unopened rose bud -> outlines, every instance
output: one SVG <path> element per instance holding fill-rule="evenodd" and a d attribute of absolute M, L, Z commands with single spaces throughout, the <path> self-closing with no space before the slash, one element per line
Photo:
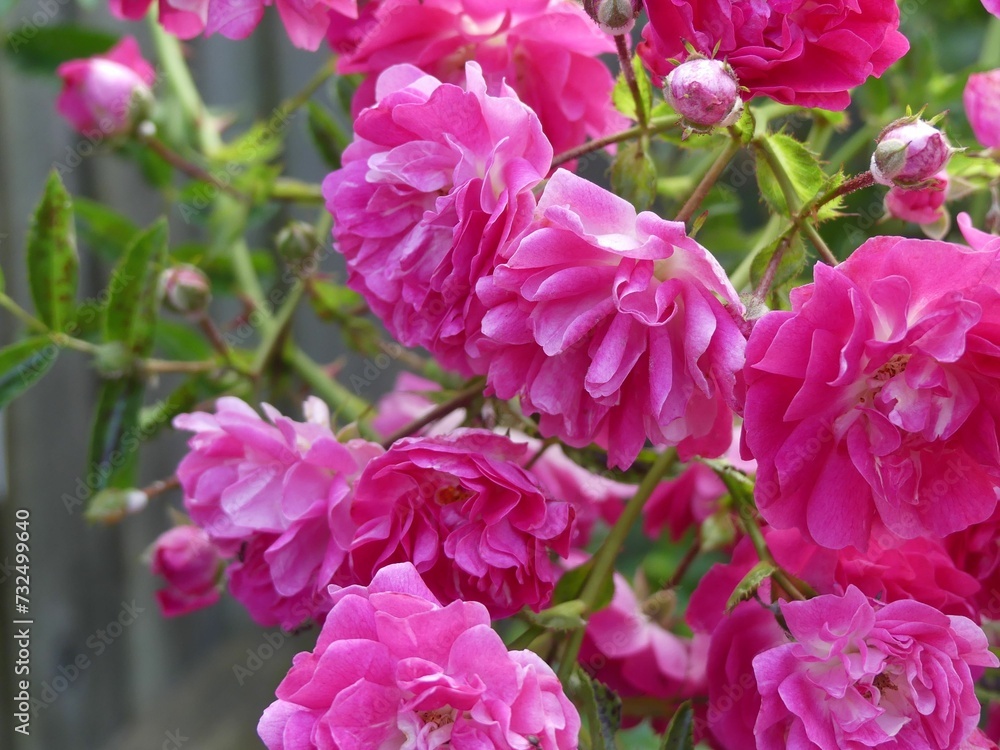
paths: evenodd
<path fill-rule="evenodd" d="M 605 32 L 614 35 L 619 35 L 627 33 L 631 30 L 640 11 L 642 6 L 641 0 L 585 0 L 584 7 L 587 12 Z"/>
<path fill-rule="evenodd" d="M 697 131 L 707 131 L 717 127 L 727 127 L 735 123 L 741 116 L 743 108 L 739 82 L 731 67 L 725 61 L 700 58 L 686 61 L 673 70 L 665 79 L 664 92 L 667 101 L 682 117 L 684 126 Z"/>
<path fill-rule="evenodd" d="M 142 56 L 137 42 L 131 37 L 127 37 L 105 54 L 83 59 L 70 60 L 60 65 L 57 71 L 63 82 L 63 87 L 56 103 L 58 111 L 80 132 L 91 137 L 112 136 L 127 132 L 142 118 L 143 110 L 152 98 L 151 88 L 155 80 L 155 70 Z"/>
<path fill-rule="evenodd" d="M 321 245 L 315 230 L 311 225 L 298 221 L 293 221 L 281 229 L 276 236 L 276 244 L 279 254 L 288 266 L 296 268 L 310 261 L 316 254 Z"/>
<path fill-rule="evenodd" d="M 886 128 L 880 136 L 871 161 L 871 171 L 876 183 L 908 189 L 926 187 L 946 165 L 953 151 L 944 134 L 931 124 L 914 116 L 898 121 Z"/>
<path fill-rule="evenodd" d="M 218 580 L 221 572 L 222 558 L 206 532 L 198 526 L 185 525 L 173 528 L 161 535 L 154 543 L 150 557 L 151 572 L 165 579 L 167 587 L 156 592 L 156 597 L 164 616 L 174 616 L 184 614 L 211 605 L 219 599 Z"/>
<path fill-rule="evenodd" d="M 159 293 L 164 305 L 172 311 L 191 317 L 197 317 L 205 311 L 211 299 L 211 294 L 209 281 L 203 272 L 194 266 L 183 264 L 162 271 L 159 281 Z"/>

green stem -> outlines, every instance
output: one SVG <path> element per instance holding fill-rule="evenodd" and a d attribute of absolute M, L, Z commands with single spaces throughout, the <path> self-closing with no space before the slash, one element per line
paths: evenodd
<path fill-rule="evenodd" d="M 802 601 L 807 598 L 792 581 L 785 571 L 778 565 L 768 547 L 766 541 L 754 515 L 756 510 L 748 504 L 743 506 L 746 512 L 740 514 L 741 519 L 760 560 L 771 564 L 776 570 L 771 576 L 780 587 L 794 599 Z"/>
<path fill-rule="evenodd" d="M 485 386 L 485 378 L 480 377 L 474 379 L 464 388 L 447 401 L 438 405 L 421 417 L 408 424 L 384 440 L 382 444 L 387 450 L 394 442 L 413 434 L 429 424 L 446 416 L 458 409 L 466 406 L 482 393 Z"/>
<path fill-rule="evenodd" d="M 803 205 L 793 184 L 790 177 L 784 169 L 768 138 L 761 138 L 754 141 L 755 146 L 768 164 L 783 194 L 793 221 L 813 243 L 818 253 L 824 260 L 832 265 L 836 265 L 838 261 L 807 216 L 803 216 L 802 211 Z"/>
<path fill-rule="evenodd" d="M 243 202 L 251 203 L 251 198 L 237 189 L 229 183 L 221 181 L 205 169 L 185 158 L 155 136 L 140 136 L 140 140 L 166 162 L 193 179 L 211 184 L 220 190 Z"/>
<path fill-rule="evenodd" d="M 335 71 L 336 57 L 331 57 L 313 76 L 305 85 L 302 89 L 284 101 L 279 107 L 287 113 L 293 112 L 305 104 L 322 85 L 334 75 Z"/>
<path fill-rule="evenodd" d="M 628 503 L 593 558 L 593 566 L 585 582 L 579 598 L 583 601 L 588 612 L 592 610 L 607 582 L 613 575 L 615 561 L 629 533 L 639 518 L 645 504 L 655 489 L 676 461 L 676 450 L 668 449 L 659 455 L 644 477 L 635 494 Z M 567 684 L 577 660 L 584 636 L 584 628 L 577 628 L 570 637 L 560 663 L 559 676 L 563 683 Z"/>
<path fill-rule="evenodd" d="M 312 204 L 322 204 L 324 200 L 321 185 L 301 181 L 289 178 L 278 178 L 273 185 L 270 194 L 270 199 Z"/>
<path fill-rule="evenodd" d="M 743 259 L 738 266 L 730 276 L 733 287 L 738 291 L 748 286 L 750 282 L 750 270 L 756 256 L 778 237 L 777 233 L 781 223 L 781 217 L 777 215 L 772 215 L 762 231 L 759 240 L 751 251 Z"/>
<path fill-rule="evenodd" d="M 289 290 L 287 297 L 282 305 L 262 333 L 262 340 L 256 352 L 251 368 L 251 372 L 254 377 L 259 377 L 274 357 L 282 338 L 291 322 L 298 304 L 303 294 L 305 286 L 302 280 L 297 280 Z"/>
<path fill-rule="evenodd" d="M 646 129 L 640 126 L 635 126 L 626 130 L 586 142 L 582 145 L 558 154 L 553 158 L 552 167 L 554 169 L 562 164 L 576 159 L 589 153 L 605 148 L 606 146 L 640 137 L 645 133 L 653 134 L 662 132 L 676 126 L 680 117 L 671 115 L 655 119 L 649 122 Z"/>
<path fill-rule="evenodd" d="M 44 323 L 33 316 L 25 310 L 14 300 L 5 293 L 0 292 L 0 307 L 5 309 L 22 322 L 31 330 L 39 333 L 46 334 L 50 332 L 49 328 Z"/>
<path fill-rule="evenodd" d="M 624 33 L 614 36 L 621 71 L 627 83 L 635 105 L 637 121 L 644 132 L 648 126 L 648 117 L 637 82 L 630 52 L 628 48 L 628 38 Z"/>
<path fill-rule="evenodd" d="M 221 144 L 220 137 L 199 94 L 184 57 L 182 48 L 178 39 L 164 30 L 157 21 L 154 10 L 147 16 L 152 37 L 163 72 L 181 107 L 198 130 L 200 149 L 206 154 L 212 154 Z"/>
<path fill-rule="evenodd" d="M 324 369 L 296 346 L 290 346 L 285 349 L 284 360 L 310 387 L 316 394 L 330 405 L 335 415 L 339 416 L 346 422 L 356 422 L 360 433 L 368 439 L 374 439 L 374 434 L 371 429 L 361 418 L 371 410 L 371 405 L 366 401 L 351 393 L 341 384 L 329 376 Z"/>
<path fill-rule="evenodd" d="M 676 216 L 675 221 L 686 223 L 694 214 L 718 179 L 741 148 L 741 142 L 734 137 L 723 149 L 682 207 Z"/>

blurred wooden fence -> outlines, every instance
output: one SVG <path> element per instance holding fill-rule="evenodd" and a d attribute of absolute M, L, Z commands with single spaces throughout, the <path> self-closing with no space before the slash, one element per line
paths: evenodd
<path fill-rule="evenodd" d="M 13 561 L 12 530 L 15 508 L 30 509 L 32 537 L 31 615 L 34 619 L 31 673 L 34 697 L 47 703 L 34 719 L 30 738 L 12 734 L 13 676 L 13 580 L 0 583 L 0 707 L 1 747 L 37 750 L 246 750 L 262 746 L 256 738 L 256 722 L 296 651 L 311 647 L 309 634 L 293 642 L 257 627 L 231 602 L 181 619 L 163 620 L 151 598 L 156 585 L 139 558 L 168 521 L 162 502 L 115 528 L 89 528 L 79 511 L 67 512 L 63 496 L 74 497 L 86 479 L 85 454 L 98 380 L 85 357 L 65 351 L 37 387 L 0 416 L 0 561 Z M 0 56 L 0 258 L 11 294 L 26 302 L 23 243 L 28 218 L 52 166 L 80 148 L 80 140 L 53 111 L 58 84 L 54 79 L 26 75 Z M 246 116 L 267 117 L 282 98 L 300 87 L 324 60 L 323 53 L 309 54 L 291 48 L 272 11 L 253 37 L 238 44 L 218 37 L 190 44 L 193 71 L 209 106 L 229 108 Z M 142 225 L 167 212 L 175 240 L 188 232 L 179 213 L 144 184 L 134 165 L 105 152 L 84 159 L 66 178 L 71 192 L 108 203 Z M 295 120 L 285 160 L 288 175 L 317 182 L 325 173 L 308 141 L 302 116 Z M 172 474 L 183 448 L 183 438 L 169 434 L 144 447 L 141 472 L 145 481 Z M 83 16 L 68 0 L 49 0 L 58 10 L 48 23 L 76 21 L 135 34 L 149 52 L 144 25 L 115 23 L 102 9 Z M 300 321 L 300 339 L 318 360 L 331 361 L 340 351 L 332 332 L 313 321 Z M 108 271 L 86 256 L 81 263 L 81 297 L 97 295 Z M 30 23 L 43 0 L 14 7 L 3 20 L 8 33 Z M 8 315 L 0 315 L 0 344 L 8 344 L 16 332 Z M 253 672 L 240 681 L 234 671 L 236 664 Z M 387 372 L 374 387 L 384 391 L 392 375 Z M 348 372 L 364 370 L 357 358 L 347 364 Z"/>

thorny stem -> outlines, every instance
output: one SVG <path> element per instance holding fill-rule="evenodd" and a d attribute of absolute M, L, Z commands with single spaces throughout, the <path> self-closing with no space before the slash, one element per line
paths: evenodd
<path fill-rule="evenodd" d="M 626 34 L 619 34 L 614 37 L 621 70 L 630 90 L 635 104 L 637 120 L 641 129 L 645 131 L 648 126 L 647 115 L 632 64 L 632 60 L 628 47 L 628 40 Z"/>
<path fill-rule="evenodd" d="M 738 138 L 733 138 L 719 155 L 708 171 L 703 177 L 675 217 L 675 221 L 687 223 L 694 214 L 718 179 L 741 148 L 741 144 Z"/>
<path fill-rule="evenodd" d="M 556 155 L 553 159 L 552 164 L 553 169 L 563 164 L 577 159 L 592 152 L 605 148 L 606 146 L 640 137 L 646 134 L 653 134 L 667 130 L 675 126 L 679 121 L 678 116 L 667 116 L 650 121 L 645 129 L 641 126 L 635 126 L 626 130 L 586 142 L 579 146 Z"/>
<path fill-rule="evenodd" d="M 485 379 L 480 377 L 473 380 L 453 397 L 447 401 L 438 405 L 419 418 L 413 421 L 391 435 L 382 442 L 383 447 L 387 449 L 396 441 L 413 434 L 429 424 L 450 414 L 457 409 L 465 407 L 482 393 L 485 383 Z"/>
<path fill-rule="evenodd" d="M 155 136 L 142 134 L 140 129 L 139 137 L 142 143 L 147 146 L 165 161 L 183 173 L 196 180 L 208 183 L 239 200 L 247 203 L 251 202 L 251 198 L 227 182 L 221 181 L 207 170 L 188 160 L 178 153 L 174 151 L 162 141 Z"/>

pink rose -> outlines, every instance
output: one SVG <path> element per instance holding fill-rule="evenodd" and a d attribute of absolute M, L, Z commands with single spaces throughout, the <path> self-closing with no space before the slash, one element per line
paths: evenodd
<path fill-rule="evenodd" d="M 601 520 L 613 525 L 625 504 L 635 493 L 638 486 L 617 481 L 608 476 L 594 473 L 571 459 L 558 444 L 549 445 L 542 451 L 543 443 L 516 430 L 498 428 L 497 432 L 505 434 L 514 442 L 528 447 L 521 457 L 520 462 L 548 495 L 568 502 L 574 510 L 575 518 L 572 540 L 573 546 L 582 547 L 587 544 L 594 524 Z M 441 389 L 440 384 L 403 371 L 398 377 L 393 390 L 379 400 L 372 426 L 382 436 L 387 438 L 433 409 L 435 404 L 428 395 Z M 466 421 L 466 409 L 459 409 L 415 433 L 421 435 L 447 435 Z"/>
<path fill-rule="evenodd" d="M 334 604 L 313 651 L 296 654 L 291 670 L 276 690 L 277 700 L 265 710 L 257 730 L 268 750 L 372 750 L 376 748 L 444 748 L 577 750 L 580 716 L 563 692 L 559 680 L 548 665 L 531 651 L 507 651 L 499 635 L 490 626 L 490 615 L 480 603 L 459 601 L 442 606 L 411 564 L 396 564 L 380 569 L 368 587 L 352 586 L 332 593 Z"/>
<path fill-rule="evenodd" d="M 316 50 L 325 37 L 333 14 L 351 19 L 358 18 L 357 0 L 158 0 L 158 20 L 165 30 L 182 39 L 189 39 L 204 33 L 208 35 L 216 33 L 231 39 L 243 39 L 251 34 L 263 17 L 265 7 L 275 4 L 282 22 L 292 43 L 299 48 Z M 111 13 L 120 19 L 137 20 L 143 17 L 154 0 L 110 0 Z"/>
<path fill-rule="evenodd" d="M 679 542 L 688 530 L 704 521 L 719 510 L 720 500 L 728 494 L 728 490 L 715 471 L 703 463 L 691 462 L 676 478 L 659 483 L 643 508 L 643 531 L 652 538 L 657 540 L 665 529 L 669 530 L 670 538 Z M 754 460 L 744 460 L 740 457 L 738 448 L 740 428 L 736 427 L 734 431 L 734 441 L 724 456 L 726 463 L 751 476 L 757 471 Z"/>
<path fill-rule="evenodd" d="M 614 576 L 615 592 L 611 604 L 589 617 L 579 659 L 582 666 L 621 697 L 640 697 L 666 700 L 686 698 L 705 686 L 704 654 L 694 655 L 695 645 L 690 638 L 683 638 L 670 631 L 667 624 L 674 614 L 677 602 L 661 591 L 641 603 L 624 577 L 616 572 Z M 707 637 L 699 640 L 698 647 L 707 646 Z"/>
<path fill-rule="evenodd" d="M 964 90 L 963 101 L 966 114 L 977 140 L 987 148 L 1000 148 L 1000 68 L 989 71 L 970 75 Z M 1000 18 L 1000 0 L 997 2 L 997 14 Z"/>
<path fill-rule="evenodd" d="M 467 336 L 478 331 L 484 309 L 472 293 L 475 280 L 491 271 L 508 240 L 530 220 L 535 203 L 531 190 L 548 171 L 552 154 L 536 116 L 506 87 L 489 96 L 478 64 L 468 63 L 467 89 L 441 82 L 411 66 L 395 66 L 381 75 L 377 91 L 378 105 L 362 111 L 355 124 L 355 140 L 343 153 L 343 167 L 323 181 L 328 210 L 333 214 L 336 247 L 347 259 L 350 286 L 361 293 L 392 334 L 404 345 L 426 347 L 447 366 L 468 375 L 485 366 L 470 359 L 465 347 Z"/>
<path fill-rule="evenodd" d="M 731 442 L 734 374 L 742 366 L 745 341 L 736 320 L 745 310 L 719 263 L 702 247 L 685 235 L 684 224 L 665 221 L 647 211 L 637 215 L 633 205 L 575 174 L 559 169 L 546 185 L 534 222 L 512 243 L 509 259 L 477 285 L 477 293 L 488 310 L 481 325 L 484 337 L 473 344 L 489 358 L 488 383 L 502 399 L 520 395 L 523 411 L 540 414 L 540 431 L 580 448 L 594 442 L 609 452 L 609 465 L 624 468 L 632 463 L 648 438 L 658 445 L 678 445 L 682 461 L 698 454 L 718 457 Z"/>
<path fill-rule="evenodd" d="M 486 430 L 458 429 L 446 436 L 406 438 L 396 442 L 384 455 L 369 462 L 357 483 L 351 514 L 357 531 L 350 550 L 350 568 L 358 581 L 369 582 L 380 568 L 394 562 L 412 562 L 441 601 L 470 600 L 484 603 L 496 619 L 508 616 L 527 606 L 537 611 L 548 604 L 559 571 L 548 557 L 551 551 L 566 556 L 572 525 L 572 511 L 566 502 L 549 498 L 529 474 L 519 467 L 526 447 Z"/>
<path fill-rule="evenodd" d="M 568 0 L 500 0 L 491 3 L 480 0 L 381 0 L 359 43 L 337 62 L 339 73 L 367 73 L 368 79 L 359 89 L 353 106 L 356 112 L 381 98 L 373 95 L 374 79 L 391 65 L 410 63 L 444 82 L 463 84 L 468 60 L 480 64 L 490 94 L 499 95 L 508 86 L 537 113 L 545 133 L 558 153 L 583 143 L 587 136 L 598 137 L 622 129 L 626 122 L 610 105 L 614 79 L 598 55 L 615 52 L 614 45 L 577 4 Z"/>
<path fill-rule="evenodd" d="M 152 99 L 151 88 L 156 78 L 155 70 L 142 56 L 139 46 L 135 38 L 125 37 L 105 54 L 83 59 L 71 60 L 61 64 L 56 71 L 64 84 L 56 102 L 57 110 L 77 131 L 96 139 L 120 134 L 129 131 L 136 120 L 138 107 Z"/>
<path fill-rule="evenodd" d="M 1000 17 L 1000 0 L 982 0 L 985 8 L 989 12 L 995 16 Z"/>
<path fill-rule="evenodd" d="M 949 215 L 944 206 L 947 196 L 949 179 L 946 171 L 941 171 L 932 180 L 929 186 L 916 189 L 905 189 L 895 186 L 891 187 L 885 198 L 885 210 L 892 217 L 922 225 L 944 224 L 944 231 L 939 233 L 943 236 L 947 231 L 947 226 L 950 222 Z"/>
<path fill-rule="evenodd" d="M 165 579 L 167 586 L 156 592 L 156 599 L 164 616 L 171 617 L 188 613 L 214 604 L 220 597 L 218 583 L 222 566 L 222 558 L 204 530 L 193 525 L 176 526 L 160 535 L 153 545 L 150 564 L 151 572 Z"/>
<path fill-rule="evenodd" d="M 196 433 L 189 440 L 190 453 L 179 464 L 177 475 L 185 494 L 185 505 L 194 522 L 204 529 L 214 544 L 229 558 L 234 558 L 227 571 L 231 590 L 260 624 L 294 628 L 310 617 L 320 619 L 329 605 L 325 592 L 345 560 L 354 530 L 350 517 L 351 486 L 365 463 L 383 452 L 379 446 L 358 439 L 341 445 L 330 430 L 328 410 L 315 398 L 306 403 L 314 421 L 299 424 L 264 405 L 270 424 L 238 398 L 219 398 L 216 414 L 198 413 L 176 416 L 174 427 Z"/>
<path fill-rule="evenodd" d="M 706 671 L 708 676 L 708 705 L 705 714 L 705 725 L 713 746 L 721 750 L 757 750 L 758 746 L 753 731 L 760 712 L 761 698 L 754 673 L 754 660 L 757 655 L 786 642 L 786 638 L 773 613 L 755 601 L 746 601 L 737 606 L 730 615 L 720 620 L 711 637 Z"/>
<path fill-rule="evenodd" d="M 814 283 L 791 291 L 792 311 L 772 311 L 756 322 L 747 350 L 744 440 L 758 464 L 757 506 L 768 523 L 779 528 L 797 528 L 822 546 L 865 548 L 876 520 L 898 537 L 945 536 L 988 518 L 995 508 L 1000 480 L 1000 451 L 996 438 L 1000 417 L 1000 391 L 997 381 L 1000 334 L 1000 242 L 991 242 L 980 250 L 938 241 L 877 237 L 865 243 L 836 269 L 817 263 Z"/>
<path fill-rule="evenodd" d="M 975 594 L 974 599 L 979 611 L 985 619 L 995 620 L 1000 619 L 1000 505 L 988 519 L 949 536 L 944 540 L 944 545 L 958 569 L 973 577 L 980 585 L 979 591 Z M 996 737 L 1000 740 L 1000 732 Z"/>
<path fill-rule="evenodd" d="M 948 750 L 956 748 L 975 731 L 981 708 L 975 694 L 971 667 L 997 667 L 1000 662 L 989 650 L 986 636 L 976 624 L 964 617 L 947 616 L 927 605 L 906 600 L 885 604 L 866 597 L 852 586 L 843 596 L 825 595 L 807 601 L 781 602 L 780 608 L 791 638 L 787 643 L 765 650 L 752 660 L 762 704 L 754 732 L 759 750 L 784 750 L 789 747 L 825 749 L 914 747 Z"/>
<path fill-rule="evenodd" d="M 749 89 L 747 97 L 762 95 L 786 104 L 842 110 L 850 103 L 849 90 L 864 83 L 869 76 L 880 76 L 889 66 L 904 55 L 910 46 L 899 30 L 899 11 L 895 0 L 836 0 L 819 4 L 798 0 L 777 3 L 748 0 L 645 0 L 649 20 L 638 52 L 655 76 L 665 77 L 673 66 L 671 59 L 684 61 L 689 53 L 684 45 L 689 42 L 701 55 L 723 59 L 733 67 L 741 85 Z"/>

